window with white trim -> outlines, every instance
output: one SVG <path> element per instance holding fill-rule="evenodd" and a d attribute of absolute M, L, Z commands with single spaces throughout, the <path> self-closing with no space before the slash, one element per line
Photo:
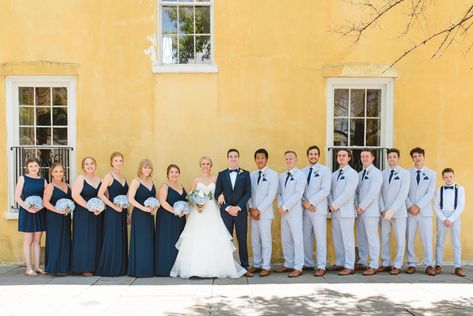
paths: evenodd
<path fill-rule="evenodd" d="M 353 152 L 352 166 L 357 170 L 361 170 L 360 151 L 364 148 L 371 148 L 376 154 L 375 165 L 380 168 L 384 167 L 385 149 L 392 146 L 392 102 L 392 93 L 393 85 L 391 79 L 336 78 L 338 79 L 329 79 L 328 85 L 327 114 L 327 143 L 332 169 L 337 169 L 335 155 L 338 148 L 350 148 Z"/>
<path fill-rule="evenodd" d="M 172 67 L 176 69 L 183 65 L 194 66 L 194 68 L 205 68 L 205 66 L 213 65 L 213 0 L 158 0 L 158 62 L 160 66 Z M 192 67 L 185 67 L 189 69 Z"/>

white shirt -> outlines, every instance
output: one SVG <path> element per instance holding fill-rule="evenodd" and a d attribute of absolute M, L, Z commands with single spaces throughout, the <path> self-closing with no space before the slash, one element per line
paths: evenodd
<path fill-rule="evenodd" d="M 234 189 L 236 180 L 238 173 L 239 172 L 234 172 L 230 171 L 233 170 L 229 168 L 230 178 L 232 186 L 232 189 Z M 238 170 L 238 167 L 235 169 Z"/>

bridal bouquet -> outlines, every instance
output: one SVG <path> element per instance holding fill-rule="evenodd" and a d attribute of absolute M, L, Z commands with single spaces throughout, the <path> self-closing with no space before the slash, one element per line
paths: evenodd
<path fill-rule="evenodd" d="M 57 201 L 55 206 L 56 210 L 60 211 L 64 211 L 66 213 L 63 215 L 67 215 L 72 212 L 75 208 L 75 203 L 71 200 L 66 198 L 62 198 Z"/>
<path fill-rule="evenodd" d="M 96 212 L 101 212 L 105 209 L 105 205 L 103 201 L 102 201 L 98 198 L 91 198 L 87 203 L 87 207 L 89 210 L 90 211 L 95 213 Z"/>
<path fill-rule="evenodd" d="M 43 207 L 43 201 L 41 197 L 37 196 L 28 196 L 24 201 L 27 207 L 29 208 L 33 207 L 38 209 L 42 209 Z"/>
<path fill-rule="evenodd" d="M 187 198 L 190 203 L 196 206 L 199 212 L 201 212 L 204 206 L 207 202 L 213 198 L 212 193 L 210 191 L 206 193 L 202 191 L 196 189 L 189 193 L 189 194 Z"/>
<path fill-rule="evenodd" d="M 118 195 L 113 199 L 113 203 L 118 206 L 122 208 L 122 209 L 127 208 L 128 208 L 129 204 L 128 199 L 126 195 Z"/>
<path fill-rule="evenodd" d="M 184 201 L 178 201 L 174 203 L 173 207 L 173 211 L 176 216 L 179 216 L 182 212 L 182 214 L 186 215 L 190 213 L 190 208 L 188 203 Z"/>

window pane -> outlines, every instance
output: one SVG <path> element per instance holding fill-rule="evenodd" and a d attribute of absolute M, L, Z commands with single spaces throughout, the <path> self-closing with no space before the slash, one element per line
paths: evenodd
<path fill-rule="evenodd" d="M 334 94 L 334 113 L 335 117 L 346 116 L 348 116 L 348 94 L 349 90 L 347 89 L 335 89 Z"/>
<path fill-rule="evenodd" d="M 178 7 L 179 13 L 179 33 L 182 34 L 194 34 L 194 17 L 193 13 L 194 7 L 191 7 L 186 6 L 182 7 Z"/>
<path fill-rule="evenodd" d="M 162 33 L 165 34 L 177 34 L 177 7 L 173 7 L 165 6 L 162 9 Z"/>
<path fill-rule="evenodd" d="M 376 90 L 372 89 L 371 90 L 367 90 L 367 116 L 370 117 L 380 117 L 381 115 L 381 90 L 377 89 Z"/>
<path fill-rule="evenodd" d="M 53 108 L 53 125 L 57 126 L 58 125 L 68 126 L 67 125 L 67 108 Z"/>
<path fill-rule="evenodd" d="M 34 128 L 30 127 L 20 127 L 19 130 L 19 137 L 20 145 L 34 145 Z"/>
<path fill-rule="evenodd" d="M 364 127 L 365 129 L 364 123 L 364 119 L 351 119 L 350 122 L 350 146 L 364 146 Z"/>
<path fill-rule="evenodd" d="M 366 143 L 367 146 L 380 146 L 380 130 L 381 128 L 380 119 L 367 119 Z"/>
<path fill-rule="evenodd" d="M 53 145 L 67 145 L 67 128 L 53 128 Z"/>
<path fill-rule="evenodd" d="M 53 88 L 53 105 L 62 105 L 66 106 L 67 104 L 67 88 L 63 87 L 59 87 L 61 88 Z"/>
<path fill-rule="evenodd" d="M 334 136 L 333 134 L 334 142 L 334 146 L 347 146 L 348 144 L 348 119 L 336 119 L 338 118 L 334 119 Z"/>
<path fill-rule="evenodd" d="M 180 36 L 179 41 L 179 63 L 181 64 L 194 63 L 194 36 L 189 36 L 185 35 L 187 36 Z"/>
<path fill-rule="evenodd" d="M 208 6 L 196 6 L 195 9 L 195 14 L 196 34 L 210 34 L 210 7 Z"/>
<path fill-rule="evenodd" d="M 36 89 L 35 87 L 36 93 L 36 105 L 51 105 L 50 98 L 50 88 L 48 87 L 37 87 Z"/>
<path fill-rule="evenodd" d="M 36 128 L 36 145 L 51 145 L 51 128 Z"/>
<path fill-rule="evenodd" d="M 34 97 L 33 92 L 34 94 L 34 88 L 30 87 L 19 87 L 19 105 L 33 105 L 34 103 Z"/>
<path fill-rule="evenodd" d="M 196 51 L 195 62 L 198 63 L 202 63 L 206 64 L 211 63 L 211 49 L 210 36 L 197 36 L 196 39 Z"/>
<path fill-rule="evenodd" d="M 163 64 L 176 64 L 177 62 L 177 56 L 178 52 L 177 45 L 177 36 L 171 36 L 167 35 L 169 36 L 163 36 L 163 44 L 162 42 L 163 50 L 163 57 L 162 55 Z"/>
<path fill-rule="evenodd" d="M 365 90 L 363 89 L 352 89 L 351 92 L 351 101 L 350 116 L 353 117 L 364 117 L 365 99 Z"/>
<path fill-rule="evenodd" d="M 20 107 L 19 110 L 19 124 L 22 125 L 34 125 L 34 108 L 32 107 Z"/>
<path fill-rule="evenodd" d="M 36 110 L 36 125 L 39 126 L 50 126 L 51 124 L 51 108 L 47 107 L 37 107 Z"/>

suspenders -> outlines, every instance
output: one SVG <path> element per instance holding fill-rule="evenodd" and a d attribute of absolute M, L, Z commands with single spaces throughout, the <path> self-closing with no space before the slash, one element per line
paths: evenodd
<path fill-rule="evenodd" d="M 457 206 L 458 194 L 458 188 L 456 184 L 454 190 L 455 190 L 454 203 L 454 208 L 455 210 Z M 443 209 L 443 196 L 444 186 L 441 186 L 440 191 L 440 208 Z"/>

